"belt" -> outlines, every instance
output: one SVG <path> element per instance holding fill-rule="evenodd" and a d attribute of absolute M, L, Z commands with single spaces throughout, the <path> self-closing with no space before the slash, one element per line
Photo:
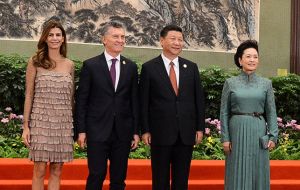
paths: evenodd
<path fill-rule="evenodd" d="M 235 112 L 230 113 L 233 115 L 244 115 L 256 117 L 260 119 L 261 119 L 261 115 L 262 117 L 264 113 L 255 112 L 251 113 L 247 113 Z"/>

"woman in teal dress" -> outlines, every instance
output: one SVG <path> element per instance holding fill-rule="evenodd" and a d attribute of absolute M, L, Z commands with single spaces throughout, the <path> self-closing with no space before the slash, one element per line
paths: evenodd
<path fill-rule="evenodd" d="M 259 54 L 257 42 L 253 40 L 249 40 L 240 44 L 234 57 L 235 64 L 241 69 L 240 75 L 227 79 L 223 87 L 220 113 L 222 138 L 221 139 L 226 156 L 225 169 L 225 190 L 270 190 L 270 175 L 269 150 L 273 149 L 277 140 L 278 132 L 276 109 L 271 81 L 265 78 L 260 77 L 255 74 L 259 61 Z M 267 137 L 265 147 L 262 146 L 261 139 L 263 136 Z"/>

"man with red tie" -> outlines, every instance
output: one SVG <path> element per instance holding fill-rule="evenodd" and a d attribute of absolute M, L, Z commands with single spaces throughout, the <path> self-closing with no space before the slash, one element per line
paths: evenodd
<path fill-rule="evenodd" d="M 86 190 L 102 190 L 103 182 L 106 176 L 107 166 L 107 160 L 110 160 L 110 190 L 124 190 L 128 159 L 130 148 L 136 148 L 139 141 L 138 116 L 138 79 L 137 66 L 130 60 L 119 54 L 124 50 L 125 38 L 125 31 L 121 23 L 109 22 L 102 28 L 102 41 L 106 50 L 102 54 L 84 61 L 80 76 L 79 86 L 77 91 L 76 102 L 76 115 L 75 120 L 78 133 L 78 144 L 83 148 L 87 142 L 87 152 L 89 173 L 86 186 Z"/>
<path fill-rule="evenodd" d="M 141 116 L 142 138 L 144 143 L 151 146 L 152 187 L 153 190 L 170 190 L 170 165 L 171 167 L 171 190 L 188 190 L 188 179 L 193 148 L 193 145 L 201 142 L 203 137 L 204 125 L 204 97 L 198 69 L 196 64 L 179 56 L 184 44 L 184 39 L 182 29 L 175 25 L 168 25 L 161 30 L 160 37 L 160 43 L 163 49 L 161 55 L 143 64 L 140 79 L 140 104 Z"/>

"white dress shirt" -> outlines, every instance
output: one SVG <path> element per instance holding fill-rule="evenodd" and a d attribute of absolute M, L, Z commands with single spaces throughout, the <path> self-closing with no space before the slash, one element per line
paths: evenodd
<path fill-rule="evenodd" d="M 115 85 L 114 87 L 116 92 L 116 90 L 118 85 L 120 74 L 120 53 L 117 57 L 113 57 L 106 52 L 106 51 L 105 49 L 104 53 L 108 67 L 109 71 L 110 70 L 112 63 L 111 59 L 112 60 L 113 59 L 117 59 L 116 64 L 115 62 L 116 72 L 116 78 Z"/>

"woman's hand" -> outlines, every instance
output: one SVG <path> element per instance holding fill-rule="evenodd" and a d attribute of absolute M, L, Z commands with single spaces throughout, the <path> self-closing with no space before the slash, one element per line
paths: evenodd
<path fill-rule="evenodd" d="M 231 146 L 231 142 L 224 142 L 223 145 L 223 147 L 225 155 L 229 155 L 231 152 L 232 147 Z"/>
<path fill-rule="evenodd" d="M 30 131 L 28 127 L 24 127 L 26 128 L 23 128 L 22 138 L 22 142 L 27 146 L 25 147 L 30 147 Z"/>
<path fill-rule="evenodd" d="M 268 149 L 271 150 L 275 147 L 275 143 L 274 142 L 270 140 L 268 143 Z"/>

